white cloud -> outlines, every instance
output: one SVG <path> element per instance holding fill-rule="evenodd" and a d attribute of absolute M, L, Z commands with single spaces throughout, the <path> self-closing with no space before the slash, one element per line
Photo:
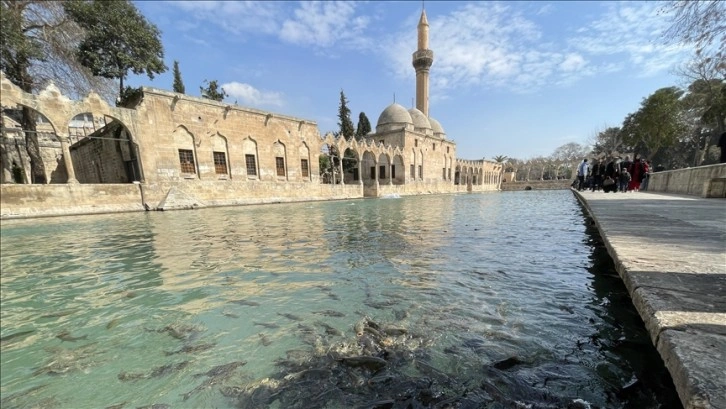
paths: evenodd
<path fill-rule="evenodd" d="M 563 71 L 568 72 L 577 71 L 583 68 L 586 64 L 585 59 L 580 55 L 576 53 L 571 53 L 566 55 L 563 61 L 560 63 L 559 68 Z"/>
<path fill-rule="evenodd" d="M 444 16 L 429 15 L 430 29 L 430 46 L 435 55 L 431 78 L 433 98 L 450 90 L 468 87 L 496 87 L 518 92 L 532 92 L 546 85 L 568 86 L 585 77 L 607 72 L 629 69 L 641 75 L 650 75 L 667 70 L 682 56 L 683 48 L 663 45 L 659 36 L 670 22 L 658 12 L 660 4 L 650 2 L 604 2 L 604 12 L 589 18 L 583 17 L 573 29 L 560 34 L 545 32 L 544 27 L 535 22 L 535 17 L 545 14 L 553 15 L 557 10 L 549 4 L 531 12 L 531 18 L 517 8 L 517 3 L 480 2 L 465 5 Z M 381 44 L 380 50 L 388 55 L 394 73 L 401 78 L 412 76 L 410 56 L 416 43 L 416 33 L 409 19 L 402 31 Z"/>
<path fill-rule="evenodd" d="M 214 1 L 182 1 L 168 3 L 179 8 L 186 13 L 185 17 L 195 20 L 194 22 L 185 21 L 183 27 L 211 31 L 220 29 L 235 35 L 257 36 L 262 35 L 276 36 L 284 42 L 323 49 L 342 44 L 348 46 L 359 46 L 369 41 L 361 34 L 368 25 L 370 20 L 367 16 L 356 15 L 357 3 L 350 1 L 323 1 L 301 2 L 294 10 L 289 2 Z"/>
<path fill-rule="evenodd" d="M 230 97 L 235 99 L 245 105 L 256 106 L 276 106 L 280 107 L 284 105 L 283 94 L 278 92 L 264 91 L 259 90 L 249 84 L 236 82 L 221 84 L 221 87 Z"/>
<path fill-rule="evenodd" d="M 206 22 L 203 27 L 218 27 L 228 32 L 236 35 L 245 34 L 268 34 L 277 33 L 280 25 L 278 21 L 283 4 L 276 2 L 225 1 L 177 1 L 167 3 L 186 12 L 186 17 Z M 187 22 L 187 25 L 193 24 Z"/>
<path fill-rule="evenodd" d="M 279 35 L 282 40 L 295 44 L 308 45 L 325 48 L 347 40 L 359 38 L 362 30 L 367 26 L 369 18 L 355 15 L 356 4 L 352 2 L 326 2 L 315 1 L 301 3 L 300 7 L 294 11 L 294 18 L 287 19 L 283 22 Z"/>
<path fill-rule="evenodd" d="M 679 61 L 686 49 L 682 47 L 667 45 L 660 36 L 668 28 L 670 21 L 664 14 L 659 12 L 663 5 L 656 2 L 613 2 L 605 3 L 607 7 L 604 13 L 598 18 L 581 27 L 575 37 L 569 39 L 569 43 L 572 47 L 592 56 L 603 56 L 608 58 L 622 60 L 624 56 L 628 66 L 638 75 L 650 75 L 667 70 Z"/>

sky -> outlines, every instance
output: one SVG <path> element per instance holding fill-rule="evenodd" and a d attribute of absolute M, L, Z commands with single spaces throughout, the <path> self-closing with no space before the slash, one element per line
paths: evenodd
<path fill-rule="evenodd" d="M 662 34 L 672 23 L 661 2 L 572 2 L 524 2 L 393 1 L 341 2 L 135 1 L 136 6 L 146 18 L 160 29 L 168 71 L 151 79 L 144 75 L 129 75 L 128 84 L 172 90 L 172 66 L 177 60 L 187 95 L 198 96 L 205 80 L 216 80 L 229 95 L 224 102 L 314 121 L 322 134 L 339 129 L 337 116 L 341 89 L 346 96 L 354 125 L 363 111 L 374 129 L 381 112 L 394 101 L 410 109 L 415 103 L 415 71 L 410 63 L 417 44 L 417 26 L 423 5 L 430 25 L 430 48 L 435 54 L 430 73 L 429 115 L 440 122 L 448 138 L 456 142 L 459 159 L 490 159 L 499 155 L 520 159 L 548 156 L 567 143 L 591 144 L 595 135 L 609 126 L 620 126 L 628 113 L 637 111 L 642 100 L 660 88 L 684 85 L 673 70 L 693 56 L 693 46 L 665 44 Z"/>

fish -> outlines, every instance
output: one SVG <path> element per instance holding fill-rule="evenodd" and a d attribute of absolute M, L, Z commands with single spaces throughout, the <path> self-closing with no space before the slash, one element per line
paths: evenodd
<path fill-rule="evenodd" d="M 365 405 L 360 407 L 362 409 L 388 409 L 393 408 L 396 402 L 395 400 L 391 399 L 384 399 L 386 400 L 382 400 L 371 402 L 366 403 Z"/>
<path fill-rule="evenodd" d="M 218 382 L 217 378 L 211 377 L 206 380 L 196 387 L 195 388 L 188 392 L 183 394 L 183 401 L 185 401 L 189 399 L 192 395 L 197 393 L 205 389 L 209 389 L 210 388 L 215 384 Z"/>
<path fill-rule="evenodd" d="M 274 329 L 279 328 L 279 325 L 277 324 L 271 323 L 257 322 L 253 322 L 254 325 L 259 326 L 270 329 Z"/>
<path fill-rule="evenodd" d="M 165 376 L 177 371 L 182 370 L 190 364 L 190 361 L 184 361 L 174 364 L 169 364 L 157 367 L 152 370 L 148 376 L 149 378 L 153 378 Z"/>
<path fill-rule="evenodd" d="M 123 402 L 121 403 L 105 407 L 104 409 L 119 409 L 123 408 L 126 404 L 128 402 Z"/>
<path fill-rule="evenodd" d="M 408 333 L 408 330 L 404 328 L 394 327 L 385 327 L 384 326 L 383 331 L 386 335 L 392 336 L 396 336 L 403 335 Z"/>
<path fill-rule="evenodd" d="M 326 310 L 322 311 L 315 311 L 314 313 L 331 317 L 343 317 L 347 316 L 344 313 L 332 310 Z"/>
<path fill-rule="evenodd" d="M 230 302 L 232 303 L 245 306 L 260 306 L 260 303 L 254 301 L 250 301 L 245 299 L 238 299 L 240 300 L 235 300 Z"/>
<path fill-rule="evenodd" d="M 295 373 L 284 376 L 284 379 L 288 381 L 298 380 L 307 378 L 308 379 L 313 379 L 317 380 L 321 379 L 328 378 L 333 374 L 329 369 L 325 368 L 311 368 Z"/>
<path fill-rule="evenodd" d="M 171 406 L 167 404 L 151 404 L 153 405 L 148 405 L 140 407 L 135 408 L 137 409 L 171 409 Z"/>
<path fill-rule="evenodd" d="M 233 318 L 239 318 L 239 315 L 229 312 L 222 312 L 223 316 Z"/>
<path fill-rule="evenodd" d="M 67 330 L 65 330 L 55 336 L 63 341 L 74 342 L 87 339 L 87 335 L 85 335 L 77 337 L 72 336 Z"/>
<path fill-rule="evenodd" d="M 146 378 L 145 374 L 141 373 L 130 373 L 125 371 L 121 371 L 117 376 L 117 378 L 121 381 L 129 381 L 141 379 Z"/>
<path fill-rule="evenodd" d="M 200 329 L 195 326 L 187 325 L 172 324 L 165 326 L 163 329 L 156 331 L 162 333 L 167 333 L 171 336 L 176 339 L 183 340 L 189 340 L 192 336 L 201 332 Z"/>
<path fill-rule="evenodd" d="M 27 331 L 22 331 L 9 335 L 3 336 L 5 337 L 0 338 L 0 345 L 4 345 L 8 343 L 20 341 L 19 340 L 26 337 L 30 334 L 34 332 L 36 330 L 25 330 Z"/>
<path fill-rule="evenodd" d="M 384 360 L 384 359 L 372 356 L 355 356 L 351 357 L 342 357 L 338 359 L 341 362 L 348 366 L 355 367 L 365 367 L 372 370 L 378 370 L 386 366 L 388 362 Z"/>
<path fill-rule="evenodd" d="M 187 353 L 198 352 L 208 350 L 212 348 L 217 345 L 214 343 L 202 343 L 204 344 L 190 345 L 186 345 L 180 349 L 175 351 L 165 352 L 166 356 L 182 353 Z"/>
<path fill-rule="evenodd" d="M 339 301 L 340 299 L 341 298 L 337 295 L 333 293 L 328 293 L 328 297 L 334 300 Z"/>
<path fill-rule="evenodd" d="M 258 335 L 260 339 L 260 343 L 264 346 L 268 346 L 272 344 L 272 341 L 269 340 L 265 334 L 261 333 L 258 334 Z"/>
<path fill-rule="evenodd" d="M 0 407 L 4 408 L 8 407 L 12 403 L 18 403 L 17 401 L 28 396 L 32 395 L 36 392 L 48 386 L 50 384 L 45 384 L 41 385 L 35 386 L 23 391 L 9 395 L 4 394 L 0 400 Z"/>
<path fill-rule="evenodd" d="M 119 318 L 115 318 L 112 320 L 106 325 L 106 329 L 109 330 L 113 328 L 119 324 L 120 323 L 120 319 Z"/>
<path fill-rule="evenodd" d="M 216 366 L 206 372 L 193 375 L 195 377 L 205 376 L 210 377 L 227 377 L 237 368 L 246 365 L 247 361 L 235 361 L 229 363 Z"/>
<path fill-rule="evenodd" d="M 302 321 L 302 318 L 293 314 L 285 313 L 278 313 L 278 315 L 279 315 L 294 321 Z"/>
<path fill-rule="evenodd" d="M 39 318 L 57 318 L 69 315 L 77 311 L 75 310 L 62 310 L 64 311 L 60 311 L 52 313 L 45 314 L 40 316 Z"/>
<path fill-rule="evenodd" d="M 342 332 L 327 324 L 322 322 L 318 322 L 318 324 L 325 328 L 325 330 L 326 334 L 335 336 L 339 336 L 343 335 Z"/>

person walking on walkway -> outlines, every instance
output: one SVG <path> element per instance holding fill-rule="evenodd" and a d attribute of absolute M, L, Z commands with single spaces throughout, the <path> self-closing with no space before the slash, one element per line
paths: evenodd
<path fill-rule="evenodd" d="M 620 187 L 620 191 L 624 193 L 628 191 L 629 184 L 631 180 L 631 176 L 627 169 L 627 168 L 624 167 L 620 173 L 619 183 Z"/>
<path fill-rule="evenodd" d="M 633 161 L 628 170 L 631 175 L 631 180 L 629 184 L 628 189 L 632 191 L 639 191 L 642 178 L 644 174 L 643 163 L 640 155 L 636 153 L 634 156 Z"/>
<path fill-rule="evenodd" d="M 578 186 L 578 190 L 581 191 L 584 189 L 585 182 L 585 178 L 586 178 L 588 173 L 588 169 L 587 158 L 583 159 L 583 160 L 578 167 L 577 173 L 577 177 L 579 182 Z"/>

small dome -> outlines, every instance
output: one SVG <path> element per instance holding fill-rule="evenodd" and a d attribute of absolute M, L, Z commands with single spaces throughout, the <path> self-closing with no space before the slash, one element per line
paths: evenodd
<path fill-rule="evenodd" d="M 384 125 L 395 124 L 413 124 L 413 121 L 409 113 L 406 108 L 398 104 L 394 103 L 385 108 L 379 117 L 377 124 L 377 128 Z"/>
<path fill-rule="evenodd" d="M 415 108 L 413 108 L 408 111 L 412 119 L 415 128 L 432 129 L 430 122 L 426 116 L 419 110 Z"/>
<path fill-rule="evenodd" d="M 445 138 L 445 133 L 441 125 L 438 121 L 433 118 L 429 117 L 429 121 L 431 125 L 434 135 L 440 136 L 442 139 Z"/>

